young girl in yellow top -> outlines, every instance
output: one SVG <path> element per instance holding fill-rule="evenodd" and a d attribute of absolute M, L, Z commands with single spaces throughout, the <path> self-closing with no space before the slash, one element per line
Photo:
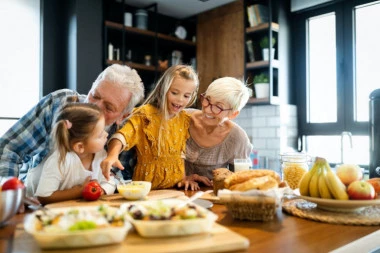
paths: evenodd
<path fill-rule="evenodd" d="M 183 109 L 191 105 L 195 100 L 199 84 L 198 77 L 192 67 L 184 65 L 175 65 L 168 69 L 159 80 L 155 88 L 146 100 L 143 105 L 135 110 L 126 123 L 117 133 L 112 136 L 108 144 L 108 156 L 101 164 L 104 176 L 108 179 L 110 170 L 112 166 L 123 169 L 123 167 L 118 159 L 119 153 L 123 150 L 128 150 L 133 147 L 136 147 L 137 157 L 137 162 L 132 180 L 149 181 L 152 183 L 152 189 L 161 189 L 174 187 L 183 180 L 185 175 L 184 168 L 184 157 L 186 141 L 189 137 L 188 129 L 190 121 L 190 116 Z"/>

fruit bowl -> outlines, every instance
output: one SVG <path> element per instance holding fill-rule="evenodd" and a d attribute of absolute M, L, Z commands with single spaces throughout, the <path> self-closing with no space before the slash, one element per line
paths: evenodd
<path fill-rule="evenodd" d="M 371 200 L 342 200 L 330 199 L 318 198 L 306 196 L 301 196 L 298 191 L 294 191 L 297 196 L 297 197 L 316 204 L 318 208 L 323 210 L 337 212 L 355 212 L 360 210 L 366 207 L 376 205 L 380 205 L 380 198 L 378 198 Z"/>
<path fill-rule="evenodd" d="M 20 207 L 23 203 L 23 201 L 25 193 L 25 189 L 21 189 L 9 190 L 1 191 L 1 195 L 0 216 L 0 227 L 6 226 L 6 222 L 10 220 L 18 211 Z"/>
<path fill-rule="evenodd" d="M 142 199 L 146 197 L 150 191 L 151 187 L 151 182 L 143 181 L 132 181 L 132 182 L 125 184 L 118 184 L 117 187 L 119 194 L 123 196 L 125 199 L 130 200 L 137 200 Z"/>

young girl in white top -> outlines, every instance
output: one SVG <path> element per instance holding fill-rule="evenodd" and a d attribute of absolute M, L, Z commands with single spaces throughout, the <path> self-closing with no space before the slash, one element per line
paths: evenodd
<path fill-rule="evenodd" d="M 100 162 L 108 155 L 104 149 L 108 134 L 105 130 L 105 119 L 100 109 L 95 105 L 87 103 L 70 103 L 63 107 L 58 116 L 52 134 L 52 138 L 55 144 L 55 148 L 52 154 L 43 163 L 30 171 L 29 179 L 27 183 L 28 195 L 34 195 L 43 204 L 80 198 L 85 184 L 91 180 L 97 180 L 103 189 L 103 193 L 110 194 L 114 193 L 116 186 L 113 177 L 108 181 L 105 179 L 100 168 Z"/>

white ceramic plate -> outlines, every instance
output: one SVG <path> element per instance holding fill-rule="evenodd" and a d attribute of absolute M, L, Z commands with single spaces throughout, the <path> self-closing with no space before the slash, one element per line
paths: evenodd
<path fill-rule="evenodd" d="M 36 212 L 35 212 L 26 217 L 24 224 L 26 232 L 32 234 L 39 246 L 43 249 L 75 248 L 82 247 L 90 247 L 109 244 L 120 243 L 125 239 L 128 232 L 132 227 L 129 222 L 125 222 L 124 226 L 120 227 L 109 227 L 90 230 L 67 231 L 51 232 L 53 231 L 45 232 L 36 230 L 36 224 L 37 220 L 36 216 Z M 87 209 L 94 209 L 99 207 L 97 206 L 79 206 L 75 207 L 55 208 L 50 208 L 51 212 L 58 213 L 73 209 L 78 209 L 82 210 Z"/>
<path fill-rule="evenodd" d="M 343 200 L 329 199 L 317 198 L 305 196 L 301 196 L 298 191 L 294 193 L 300 198 L 316 204 L 318 208 L 325 210 L 331 211 L 346 212 L 352 212 L 357 211 L 364 208 L 368 206 L 379 205 L 380 205 L 380 198 L 379 198 L 372 200 Z"/>
<path fill-rule="evenodd" d="M 208 209 L 212 207 L 213 205 L 214 204 L 210 201 L 202 199 L 196 199 L 192 202 L 204 208 Z"/>
<path fill-rule="evenodd" d="M 131 216 L 128 217 L 132 223 L 139 234 L 144 237 L 162 237 L 181 236 L 197 234 L 210 232 L 218 216 L 206 209 L 202 207 L 195 204 L 206 213 L 206 218 L 199 218 L 179 220 L 139 220 L 135 219 Z M 178 199 L 164 199 L 162 200 L 140 201 L 139 202 L 129 203 L 124 204 L 119 208 L 127 210 L 130 204 L 133 204 L 145 206 L 166 206 L 170 208 L 175 206 L 185 201 Z"/>

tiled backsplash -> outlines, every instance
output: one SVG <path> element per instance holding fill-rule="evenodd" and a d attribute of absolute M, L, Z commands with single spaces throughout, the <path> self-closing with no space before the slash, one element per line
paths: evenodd
<path fill-rule="evenodd" d="M 249 106 L 245 106 L 234 121 L 242 127 L 250 138 L 252 143 L 257 151 L 263 166 L 274 169 L 279 166 L 279 162 L 280 154 L 287 152 L 291 152 L 297 150 L 297 137 L 298 133 L 297 128 L 297 107 L 294 105 L 283 104 L 281 105 Z M 263 164 L 267 162 L 266 166 Z"/>

